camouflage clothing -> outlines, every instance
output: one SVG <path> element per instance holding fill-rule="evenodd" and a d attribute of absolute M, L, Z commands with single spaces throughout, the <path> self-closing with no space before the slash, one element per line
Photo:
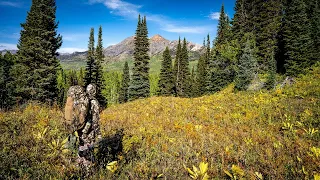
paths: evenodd
<path fill-rule="evenodd" d="M 71 87 L 70 87 L 67 93 L 67 100 L 65 108 L 65 117 L 69 133 L 72 133 L 83 127 L 85 123 L 85 119 L 87 115 L 89 101 L 84 90 L 81 86 L 73 86 Z"/>
<path fill-rule="evenodd" d="M 96 88 L 94 84 L 89 84 L 86 90 L 89 101 L 88 110 L 89 108 L 86 118 L 85 122 L 86 122 L 85 126 L 81 129 L 79 133 L 80 139 L 79 153 L 77 154 L 79 155 L 78 162 L 80 166 L 84 166 L 86 171 L 88 172 L 94 161 L 93 149 L 95 141 L 95 139 L 98 135 L 99 140 L 101 137 L 99 122 L 100 117 L 99 114 L 99 104 L 96 98 L 95 97 L 96 92 Z"/>

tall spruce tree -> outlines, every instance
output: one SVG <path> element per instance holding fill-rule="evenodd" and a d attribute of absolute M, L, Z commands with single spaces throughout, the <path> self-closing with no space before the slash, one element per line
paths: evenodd
<path fill-rule="evenodd" d="M 232 30 L 233 38 L 236 39 L 240 40 L 246 32 L 248 32 L 247 28 L 248 20 L 247 12 L 246 7 L 246 0 L 236 0 L 235 9 L 234 7 L 235 12 L 232 23 Z"/>
<path fill-rule="evenodd" d="M 308 67 L 312 64 L 312 45 L 313 43 L 311 38 L 310 23 L 307 16 L 306 10 L 307 8 L 304 0 L 293 0 L 289 2 L 286 8 L 284 27 L 284 29 L 285 57 L 286 55 L 285 62 L 286 74 L 289 76 L 296 76 L 301 73 L 304 73 L 304 69 Z"/>
<path fill-rule="evenodd" d="M 246 90 L 253 79 L 255 74 L 256 74 L 256 63 L 257 65 L 256 55 L 253 53 L 255 52 L 252 47 L 252 40 L 248 39 L 246 43 L 246 45 L 243 51 L 243 53 L 240 59 L 239 58 L 239 62 L 236 74 L 235 81 L 235 88 L 238 90 Z"/>
<path fill-rule="evenodd" d="M 144 17 L 141 21 L 141 18 L 139 14 L 138 22 L 135 39 L 134 44 L 135 44 L 134 55 L 134 66 L 132 70 L 132 78 L 129 89 L 129 99 L 132 100 L 148 97 L 150 96 L 150 92 L 149 71 L 149 62 L 150 58 L 148 54 L 149 48 L 148 32 L 147 27 L 146 17 Z"/>
<path fill-rule="evenodd" d="M 86 63 L 85 76 L 84 80 L 85 84 L 85 86 L 89 85 L 89 84 L 94 82 L 94 75 L 93 73 L 95 65 L 95 50 L 94 43 L 95 45 L 94 34 L 94 28 L 91 28 L 90 33 L 89 41 L 88 46 L 87 58 Z"/>
<path fill-rule="evenodd" d="M 311 37 L 313 41 L 313 51 L 312 64 L 313 64 L 318 61 L 320 61 L 320 1 L 318 0 L 310 0 L 306 2 L 309 2 L 308 6 L 309 18 L 311 22 Z"/>
<path fill-rule="evenodd" d="M 0 93 L 0 109 L 10 109 L 13 104 L 14 104 L 13 99 L 13 92 L 14 88 L 12 85 L 12 78 L 10 72 L 14 64 L 15 58 L 16 57 L 9 52 L 7 52 L 4 56 L 3 58 L 1 52 L 0 55 L 0 88 L 1 86 Z"/>
<path fill-rule="evenodd" d="M 121 87 L 119 95 L 119 103 L 124 103 L 128 102 L 129 98 L 129 93 L 128 95 L 129 91 L 130 79 L 130 74 L 129 69 L 128 62 L 125 62 L 123 70 L 122 80 Z"/>
<path fill-rule="evenodd" d="M 187 46 L 187 42 L 185 38 L 184 38 L 182 47 L 179 60 L 177 69 L 178 69 L 176 77 L 177 77 L 176 86 L 176 88 L 177 96 L 182 97 L 189 97 L 190 95 L 190 79 L 189 62 Z"/>
<path fill-rule="evenodd" d="M 260 7 L 255 17 L 255 32 L 257 43 L 257 48 L 259 49 L 258 54 L 259 58 L 257 59 L 261 62 L 258 62 L 260 66 L 261 70 L 268 71 L 269 64 L 271 64 L 274 62 L 267 62 L 269 61 L 273 61 L 274 57 L 271 58 L 272 53 L 274 56 L 274 52 L 278 51 L 277 43 L 278 39 L 277 38 L 279 34 L 283 16 L 282 9 L 283 11 L 283 4 L 281 0 L 272 0 L 266 1 L 260 0 L 256 5 Z"/>
<path fill-rule="evenodd" d="M 56 21 L 56 5 L 55 0 L 33 0 L 30 10 L 28 13 L 25 23 L 21 24 L 22 29 L 20 35 L 21 35 L 18 44 L 18 56 L 16 65 L 13 69 L 14 79 L 14 85 L 16 88 L 15 94 L 16 100 L 23 99 L 22 103 L 28 100 L 37 100 L 43 102 L 48 102 L 52 103 L 56 99 L 58 94 L 57 83 L 57 71 L 59 68 L 59 61 L 57 58 L 57 50 L 61 47 L 62 41 L 62 37 L 57 32 L 58 23 Z"/>
<path fill-rule="evenodd" d="M 158 84 L 159 90 L 158 94 L 161 96 L 169 96 L 174 95 L 174 79 L 172 68 L 172 61 L 169 49 L 167 46 L 165 50 L 163 53 L 163 60 L 161 66 L 159 83 Z"/>
<path fill-rule="evenodd" d="M 268 73 L 267 80 L 265 86 L 265 88 L 269 90 L 273 88 L 274 88 L 276 81 L 276 73 L 277 69 L 276 64 L 277 64 L 275 58 L 274 59 L 274 54 L 273 52 L 270 56 L 270 60 L 268 60 Z"/>
<path fill-rule="evenodd" d="M 179 76 L 178 76 L 180 73 L 180 59 L 181 55 L 180 57 L 181 51 L 181 42 L 180 37 L 179 37 L 176 53 L 175 60 L 173 68 L 174 82 L 175 86 L 174 87 L 175 91 L 175 95 L 177 95 L 177 87 L 178 87 L 177 83 L 179 80 Z"/>
<path fill-rule="evenodd" d="M 95 56 L 93 70 L 93 83 L 96 84 L 97 88 L 97 92 L 96 97 L 101 107 L 104 108 L 107 106 L 107 100 L 102 93 L 105 89 L 105 81 L 103 75 L 103 69 L 102 64 L 104 60 L 103 46 L 102 31 L 102 26 L 100 26 L 99 29 L 98 35 L 98 39 L 97 46 L 95 52 Z"/>
<path fill-rule="evenodd" d="M 224 5 L 222 3 L 218 25 L 217 38 L 216 36 L 215 45 L 218 50 L 220 46 L 220 45 L 224 43 L 229 40 L 230 36 L 230 26 L 228 17 L 225 13 L 224 9 Z"/>

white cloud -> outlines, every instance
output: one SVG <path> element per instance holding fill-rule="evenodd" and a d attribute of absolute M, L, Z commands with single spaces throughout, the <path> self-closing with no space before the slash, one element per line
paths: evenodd
<path fill-rule="evenodd" d="M 86 49 L 80 48 L 66 47 L 68 48 L 61 48 L 57 51 L 60 53 L 69 53 L 78 52 L 82 52 L 86 51 Z"/>
<path fill-rule="evenodd" d="M 198 34 L 207 33 L 209 31 L 209 27 L 203 26 L 193 26 L 195 27 L 190 26 L 186 27 L 187 26 L 178 26 L 169 24 L 165 27 L 161 29 L 168 32 L 181 33 L 193 33 Z"/>
<path fill-rule="evenodd" d="M 21 4 L 16 2 L 4 1 L 0 1 L 0 6 L 4 6 L 17 7 L 15 8 L 21 7 Z"/>
<path fill-rule="evenodd" d="M 4 43 L 0 43 L 0 50 L 17 50 L 17 45 L 15 44 Z"/>
<path fill-rule="evenodd" d="M 123 17 L 132 18 L 134 17 L 135 18 L 137 17 L 139 13 L 139 8 L 140 10 L 141 6 L 130 3 L 120 0 L 89 0 L 89 3 L 103 3 L 105 6 L 111 10 L 110 13 L 118 15 Z"/>
<path fill-rule="evenodd" d="M 220 12 L 214 12 L 209 15 L 210 19 L 215 20 L 219 20 L 220 14 Z"/>
<path fill-rule="evenodd" d="M 181 33 L 205 33 L 209 32 L 210 28 L 205 26 L 187 26 L 177 25 L 179 24 L 169 20 L 165 17 L 166 16 L 151 14 L 147 14 L 147 20 L 152 21 L 163 27 L 161 29 L 168 32 Z M 142 6 L 130 3 L 120 0 L 89 0 L 89 3 L 103 3 L 109 10 L 110 8 L 110 13 L 118 15 L 126 18 L 135 19 L 137 18 L 138 14 L 142 14 L 139 10 Z"/>

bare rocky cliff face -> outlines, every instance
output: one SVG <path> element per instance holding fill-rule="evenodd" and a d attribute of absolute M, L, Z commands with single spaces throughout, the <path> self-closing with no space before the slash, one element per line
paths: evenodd
<path fill-rule="evenodd" d="M 115 45 L 110 46 L 104 49 L 104 53 L 107 61 L 119 61 L 124 60 L 130 58 L 132 58 L 134 53 L 134 36 L 132 36 L 125 39 L 119 43 Z M 161 55 L 164 51 L 167 46 L 168 46 L 172 56 L 174 56 L 176 52 L 178 42 L 177 40 L 171 41 L 166 39 L 159 35 L 156 35 L 149 39 L 150 46 L 149 47 L 149 54 L 152 58 L 152 56 Z M 190 42 L 187 42 L 187 47 L 189 51 L 190 60 L 194 60 L 199 58 L 204 49 L 201 45 Z M 63 61 L 74 60 L 85 60 L 85 56 L 86 52 L 74 52 L 76 53 L 68 54 L 63 54 L 59 56 L 59 59 Z"/>

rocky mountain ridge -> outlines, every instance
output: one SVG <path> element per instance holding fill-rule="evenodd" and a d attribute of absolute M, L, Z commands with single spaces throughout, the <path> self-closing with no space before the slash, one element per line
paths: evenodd
<path fill-rule="evenodd" d="M 104 49 L 104 53 L 107 60 L 108 61 L 119 61 L 134 57 L 133 56 L 134 50 L 134 36 L 132 36 L 125 39 L 119 43 L 114 45 L 112 45 Z M 177 48 L 178 42 L 178 40 L 175 40 L 171 41 L 164 38 L 160 35 L 156 34 L 158 35 L 155 35 L 149 39 L 150 47 L 149 55 L 152 57 L 152 56 L 161 55 L 164 50 L 168 46 L 172 55 L 174 56 Z M 190 60 L 197 59 L 198 59 L 201 53 L 204 49 L 201 45 L 195 43 L 189 42 L 187 42 L 187 47 L 190 53 L 189 52 L 190 58 Z M 75 52 L 71 54 L 61 54 L 58 58 L 62 61 L 68 61 L 77 59 L 78 60 L 85 60 L 86 52 Z"/>

